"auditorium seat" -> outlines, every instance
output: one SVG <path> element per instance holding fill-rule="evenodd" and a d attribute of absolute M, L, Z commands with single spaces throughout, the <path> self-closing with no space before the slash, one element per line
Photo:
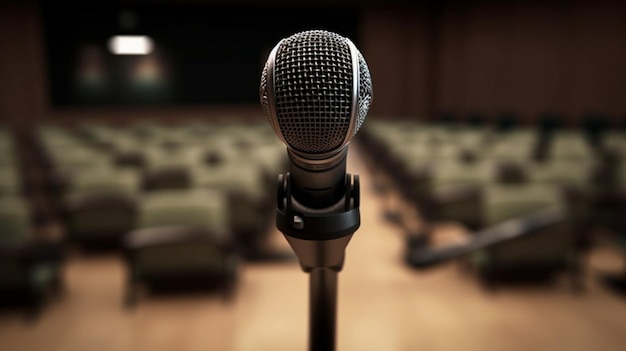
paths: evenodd
<path fill-rule="evenodd" d="M 555 273 L 564 271 L 571 274 L 574 289 L 582 289 L 581 268 L 581 254 L 578 245 L 578 233 L 572 228 L 568 213 L 567 220 L 528 235 L 524 235 L 508 241 L 506 240 L 477 252 L 472 258 L 472 262 L 480 275 L 488 285 L 492 287 L 501 279 L 510 279 L 525 278 L 536 279 L 551 278 Z M 563 208 L 564 200 L 559 191 L 550 186 L 530 184 L 521 186 L 499 185 L 491 186 L 484 191 L 482 208 L 484 224 L 484 229 L 510 221 L 510 225 L 523 225 L 523 217 L 550 208 Z"/>
<path fill-rule="evenodd" d="M 79 124 L 75 129 L 75 132 L 88 147 L 103 151 L 110 151 L 113 149 L 119 130 L 106 124 L 91 121 Z"/>
<path fill-rule="evenodd" d="M 112 163 L 111 157 L 106 153 L 87 149 L 80 145 L 74 145 L 67 147 L 62 147 L 58 149 L 50 149 L 48 157 L 48 167 L 43 171 L 48 172 L 49 178 L 49 189 L 53 196 L 59 196 L 65 189 L 69 180 L 75 172 L 87 169 L 100 168 L 104 168 L 109 167 Z"/>
<path fill-rule="evenodd" d="M 434 119 L 434 123 L 445 126 L 451 126 L 456 125 L 460 123 L 458 116 L 454 113 L 449 111 L 445 111 L 437 114 Z"/>
<path fill-rule="evenodd" d="M 590 162 L 594 160 L 596 156 L 595 152 L 582 132 L 578 130 L 559 131 L 554 132 L 548 147 L 546 159 L 567 159 L 576 160 L 580 162 Z"/>
<path fill-rule="evenodd" d="M 107 140 L 111 143 L 111 147 L 109 150 L 113 163 L 118 167 L 131 168 L 137 170 L 143 170 L 147 163 L 147 153 L 152 149 L 152 145 L 143 141 L 136 139 L 125 129 L 120 129 L 109 135 Z"/>
<path fill-rule="evenodd" d="M 272 216 L 274 209 L 272 200 L 275 196 L 265 184 L 263 169 L 253 164 L 242 162 L 238 163 L 231 159 L 231 161 L 209 167 L 197 168 L 194 173 L 194 188 L 222 191 L 225 195 L 225 200 L 228 206 L 229 218 L 229 226 L 238 248 L 246 258 L 251 258 L 262 256 L 269 231 L 269 220 Z"/>
<path fill-rule="evenodd" d="M 475 209 L 479 206 L 484 187 L 495 181 L 496 177 L 496 171 L 495 164 L 490 161 L 482 161 L 471 163 L 462 163 L 457 161 L 440 163 L 433 166 L 431 175 L 426 180 L 427 184 L 423 187 L 424 193 L 418 196 L 423 197 L 419 200 L 421 212 L 428 221 L 457 221 L 471 228 L 476 228 L 479 224 Z"/>
<path fill-rule="evenodd" d="M 496 131 L 501 132 L 499 133 L 511 131 L 515 129 L 519 126 L 520 121 L 519 117 L 515 112 L 506 111 L 497 114 L 495 118 L 495 127 Z"/>
<path fill-rule="evenodd" d="M 476 111 L 472 111 L 467 114 L 465 122 L 467 125 L 473 128 L 480 127 L 484 126 L 487 123 L 485 115 L 481 113 Z"/>
<path fill-rule="evenodd" d="M 29 315 L 38 313 L 44 302 L 49 292 L 59 292 L 63 285 L 61 272 L 63 257 L 61 246 L 58 242 L 36 237 L 34 232 L 33 217 L 28 203 L 20 197 L 1 197 L 0 202 L 0 303 L 27 303 Z"/>
<path fill-rule="evenodd" d="M 166 189 L 181 189 L 190 188 L 192 184 L 191 173 L 193 168 L 201 164 L 201 151 L 195 148 L 189 148 L 185 147 L 168 149 L 159 147 L 148 150 L 147 154 L 147 161 L 144 170 L 144 189 L 151 191 Z"/>
<path fill-rule="evenodd" d="M 16 152 L 14 144 L 14 141 L 9 132 L 0 130 L 0 167 L 5 166 L 11 165 L 15 165 L 17 160 L 16 159 Z"/>
<path fill-rule="evenodd" d="M 542 184 L 551 186 L 560 191 L 566 199 L 566 206 L 575 219 L 579 226 L 587 226 L 591 225 L 593 205 L 595 201 L 595 197 L 596 185 L 593 178 L 596 169 L 596 165 L 591 163 L 587 164 L 576 161 L 568 160 L 557 160 L 550 162 L 536 163 L 531 166 L 528 173 L 529 181 L 538 184 Z"/>
<path fill-rule="evenodd" d="M 221 191 L 199 190 L 166 190 L 145 194 L 140 202 L 138 224 L 136 229 L 128 233 L 124 242 L 128 281 L 125 302 L 130 307 L 138 301 L 140 286 L 159 290 L 159 288 L 204 287 L 208 284 L 221 288 L 225 298 L 232 298 L 238 271 L 238 257 L 229 227 L 230 215 L 225 197 Z"/>
<path fill-rule="evenodd" d="M 626 133 L 619 130 L 614 130 L 607 132 L 597 148 L 598 156 L 603 165 L 604 179 L 603 188 L 609 190 L 615 183 L 618 176 L 617 172 L 620 165 L 624 162 L 626 155 Z"/>
<path fill-rule="evenodd" d="M 162 137 L 164 132 L 166 132 L 169 128 L 165 128 L 156 121 L 146 120 L 142 120 L 140 121 L 135 121 L 130 125 L 125 127 L 125 133 L 129 136 L 138 141 L 143 143 L 147 143 L 154 142 Z"/>
<path fill-rule="evenodd" d="M 538 128 L 541 135 L 550 135 L 551 133 L 564 128 L 565 121 L 565 117 L 561 114 L 553 111 L 546 111 L 539 114 L 538 118 L 537 123 Z"/>
<path fill-rule="evenodd" d="M 0 196 L 9 196 L 7 195 L 16 196 L 21 195 L 23 187 L 22 184 L 22 179 L 19 170 L 12 166 L 0 166 Z"/>
<path fill-rule="evenodd" d="M 582 120 L 581 126 L 585 136 L 590 144 L 595 148 L 602 144 L 602 140 L 608 131 L 610 127 L 610 120 L 609 116 L 603 113 L 599 112 L 590 112 L 583 115 Z"/>
<path fill-rule="evenodd" d="M 120 170 L 113 168 L 107 169 L 90 169 L 75 173 L 68 185 L 68 189 L 62 197 L 63 219 L 69 239 L 88 248 L 104 248 L 119 247 L 120 241 L 126 233 L 134 228 L 136 223 L 137 201 L 141 187 L 141 179 L 137 172 L 130 170 Z"/>

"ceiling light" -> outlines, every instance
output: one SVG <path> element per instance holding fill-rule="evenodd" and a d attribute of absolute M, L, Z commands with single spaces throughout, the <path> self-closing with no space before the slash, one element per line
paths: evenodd
<path fill-rule="evenodd" d="M 139 36 L 121 35 L 117 35 L 112 37 L 109 41 L 109 49 L 113 54 L 120 55 L 145 55 L 151 53 L 154 47 L 153 42 L 151 38 L 147 36 Z"/>

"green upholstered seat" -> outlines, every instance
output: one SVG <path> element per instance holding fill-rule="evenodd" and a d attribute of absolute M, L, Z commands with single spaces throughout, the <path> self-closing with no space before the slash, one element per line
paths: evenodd
<path fill-rule="evenodd" d="M 271 201 L 274 195 L 269 193 L 273 189 L 267 185 L 264 178 L 263 171 L 259 166 L 252 164 L 235 164 L 231 162 L 213 167 L 206 167 L 195 172 L 195 188 L 219 190 L 225 194 L 230 215 L 229 226 L 239 247 L 252 254 L 260 250 L 268 233 L 269 221 L 272 216 L 273 207 Z"/>
<path fill-rule="evenodd" d="M 0 202 L 0 293 L 4 298 L 10 294 L 20 297 L 31 305 L 35 309 L 41 307 L 43 296 L 48 288 L 58 288 L 60 284 L 60 274 L 61 256 L 60 247 L 51 242 L 38 241 L 33 235 L 32 218 L 28 204 L 24 199 L 17 197 L 1 197 Z"/>
<path fill-rule="evenodd" d="M 191 273 L 195 275 L 218 275 L 229 269 L 228 264 L 231 264 L 224 257 L 222 250 L 218 245 L 201 245 L 202 241 L 197 241 L 190 237 L 191 240 L 180 240 L 185 239 L 178 230 L 176 235 L 179 240 L 171 243 L 157 245 L 139 250 L 134 254 L 134 275 L 142 277 L 146 277 L 155 280 L 161 277 L 168 278 L 179 274 L 188 275 Z M 133 235 L 138 236 L 143 233 L 147 233 L 146 235 L 154 236 L 158 230 L 153 230 L 147 231 L 138 231 Z"/>
<path fill-rule="evenodd" d="M 525 142 L 520 142 L 516 140 L 506 140 L 495 143 L 486 153 L 485 157 L 489 158 L 495 161 L 516 162 L 514 163 L 523 164 L 532 160 L 533 156 L 533 144 Z"/>
<path fill-rule="evenodd" d="M 184 284 L 194 281 L 203 283 L 217 282 L 227 293 L 231 293 L 237 270 L 237 257 L 230 234 L 228 206 L 224 195 L 220 191 L 201 190 L 162 190 L 147 194 L 142 198 L 137 229 L 128 233 L 125 242 L 128 262 L 129 284 L 126 298 L 126 302 L 131 304 L 137 301 L 136 285 L 144 283 L 154 286 L 173 283 Z"/>
<path fill-rule="evenodd" d="M 485 185 L 495 181 L 495 167 L 492 162 L 486 161 L 467 164 L 456 161 L 457 162 L 443 162 L 436 164 L 433 170 L 431 185 L 433 191 L 444 189 L 451 186 L 460 185 Z"/>
<path fill-rule="evenodd" d="M 446 162 L 438 164 L 433 167 L 432 173 L 425 186 L 423 196 L 428 200 L 423 202 L 422 211 L 433 220 L 456 221 L 472 228 L 476 227 L 480 222 L 478 210 L 483 188 L 493 182 L 495 178 L 495 167 L 492 161 L 481 161 L 473 163 L 464 163 L 458 162 Z"/>
<path fill-rule="evenodd" d="M 619 132 L 615 131 L 611 131 L 606 134 L 602 140 L 601 144 L 599 146 L 599 151 L 605 156 L 611 157 L 615 160 L 623 160 L 626 155 L 626 134 L 622 131 Z"/>
<path fill-rule="evenodd" d="M 560 191 L 565 200 L 565 205 L 572 218 L 577 224 L 577 228 L 581 230 L 581 234 L 586 236 L 592 231 L 588 228 L 592 221 L 599 220 L 604 214 L 604 209 L 594 206 L 594 194 L 597 185 L 593 183 L 594 164 L 587 162 L 581 162 L 577 160 L 561 159 L 549 160 L 529 167 L 529 181 L 538 184 L 550 185 Z"/>
<path fill-rule="evenodd" d="M 482 276 L 490 284 L 501 278 L 548 278 L 556 273 L 564 271 L 570 273 L 575 290 L 580 288 L 582 284 L 580 274 L 581 252 L 578 246 L 579 239 L 577 231 L 573 228 L 570 220 L 571 214 L 567 214 L 563 198 L 559 190 L 554 187 L 540 184 L 522 184 L 524 185 L 491 186 L 485 190 L 482 209 L 486 228 L 507 223 L 520 226 L 526 225 L 523 219 L 536 213 L 550 209 L 565 211 L 566 216 L 562 221 L 538 230 L 533 230 L 524 235 L 518 236 L 511 240 L 505 240 L 481 250 L 473 256 L 473 260 Z"/>
<path fill-rule="evenodd" d="M 484 189 L 482 210 L 485 226 L 492 225 L 511 219 L 523 216 L 538 210 L 553 206 L 562 206 L 562 196 L 558 189 L 548 185 L 524 184 L 514 185 L 493 185 L 489 186 Z"/>
<path fill-rule="evenodd" d="M 595 157 L 595 155 L 590 144 L 581 132 L 569 132 L 559 132 L 554 135 L 548 150 L 548 157 L 551 159 L 567 159 L 591 162 Z"/>
<path fill-rule="evenodd" d="M 4 244 L 17 244 L 29 239 L 32 235 L 31 226 L 31 213 L 25 200 L 19 197 L 0 197 L 0 241 Z"/>
<path fill-rule="evenodd" d="M 555 161 L 545 162 L 530 165 L 528 169 L 529 181 L 537 183 L 550 184 L 560 186 L 567 186 L 567 185 L 583 187 L 590 185 L 592 172 L 592 165 L 588 163 L 582 163 L 577 161 L 563 160 L 553 160 Z"/>
<path fill-rule="evenodd" d="M 14 141 L 11 135 L 7 133 L 0 133 L 0 167 L 13 166 L 17 164 L 16 151 Z"/>
<path fill-rule="evenodd" d="M 16 168 L 8 166 L 0 166 L 0 196 L 16 196 L 20 194 L 22 190 L 22 180 L 20 176 L 19 172 Z"/>
<path fill-rule="evenodd" d="M 65 223 L 68 233 L 72 239 L 84 244 L 99 245 L 118 245 L 121 238 L 136 225 L 136 204 L 140 189 L 140 176 L 137 172 L 130 170 L 119 170 L 112 168 L 106 169 L 93 169 L 74 173 L 67 190 L 62 199 Z"/>
<path fill-rule="evenodd" d="M 141 180 L 139 172 L 132 170 L 117 169 L 112 167 L 104 167 L 102 168 L 88 169 L 78 172 L 73 175 L 72 180 L 68 187 L 68 193 L 74 194 L 77 193 L 115 193 L 132 195 L 136 195 L 141 189 Z"/>
<path fill-rule="evenodd" d="M 199 167 L 194 170 L 194 188 L 215 189 L 220 190 L 226 193 L 237 193 L 247 197 L 253 201 L 265 200 L 268 192 L 263 186 L 262 181 L 262 169 L 253 164 L 244 164 L 246 163 L 237 164 L 232 161 L 227 163 L 218 165 L 211 167 Z"/>
<path fill-rule="evenodd" d="M 0 289 L 27 289 L 30 278 L 30 268 L 21 258 L 22 246 L 30 240 L 32 236 L 30 220 L 30 215 L 27 206 L 23 200 L 18 198 L 1 198 L 0 203 Z"/>
<path fill-rule="evenodd" d="M 147 190 L 174 189 L 190 188 L 192 182 L 191 175 L 191 169 L 202 164 L 202 150 L 195 148 L 177 148 L 173 149 L 153 148 L 147 154 L 147 162 L 144 171 L 144 184 Z"/>
<path fill-rule="evenodd" d="M 125 133 L 126 133 L 133 138 L 142 142 L 154 142 L 163 137 L 164 133 L 169 129 L 155 122 L 146 120 L 136 122 L 126 128 Z"/>
<path fill-rule="evenodd" d="M 77 169 L 95 167 L 105 165 L 110 165 L 112 161 L 109 154 L 92 150 L 85 147 L 78 146 L 70 150 L 61 149 L 53 151 L 51 156 L 53 165 L 60 168 Z"/>
<path fill-rule="evenodd" d="M 223 192 L 203 189 L 192 189 L 188 190 L 164 190 L 142 195 L 137 229 L 170 226 L 184 226 L 196 228 L 209 229 L 213 231 L 218 235 L 228 235 L 229 229 L 229 216 L 226 198 Z"/>
<path fill-rule="evenodd" d="M 63 195 L 66 191 L 72 179 L 76 173 L 87 171 L 87 172 L 98 169 L 107 169 L 111 167 L 112 161 L 110 156 L 101 152 L 95 152 L 85 149 L 76 149 L 71 151 L 69 150 L 64 154 L 60 150 L 56 156 L 51 157 L 51 168 L 48 175 L 49 189 L 55 201 L 61 201 Z"/>
<path fill-rule="evenodd" d="M 240 153 L 231 159 L 231 163 L 245 167 L 249 165 L 256 167 L 259 171 L 265 175 L 275 179 L 278 174 L 285 173 L 288 171 L 288 160 L 287 153 L 284 146 L 271 143 L 264 142 L 255 144 L 248 150 Z"/>
<path fill-rule="evenodd" d="M 137 169 L 143 169 L 147 163 L 147 153 L 151 149 L 144 144 L 127 136 L 122 133 L 113 138 L 112 141 L 111 156 L 114 164 L 118 167 L 125 167 Z"/>

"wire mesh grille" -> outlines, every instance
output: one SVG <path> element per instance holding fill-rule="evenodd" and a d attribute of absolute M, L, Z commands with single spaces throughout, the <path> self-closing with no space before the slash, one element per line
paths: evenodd
<path fill-rule="evenodd" d="M 275 67 L 275 94 L 276 110 L 281 131 L 286 142 L 296 150 L 307 153 L 325 153 L 339 148 L 344 141 L 350 125 L 352 94 L 352 62 L 349 48 L 343 37 L 333 33 L 322 31 L 310 31 L 297 34 L 284 40 L 277 53 Z"/>
<path fill-rule="evenodd" d="M 354 134 L 358 131 L 364 120 L 370 105 L 372 95 L 371 80 L 367 66 L 361 54 L 358 52 L 360 81 L 358 95 L 354 97 L 353 84 L 354 75 L 352 58 L 347 39 L 335 33 L 318 30 L 298 33 L 279 42 L 273 66 L 273 101 L 269 101 L 267 87 L 268 63 L 264 68 L 261 79 L 260 93 L 262 106 L 271 123 L 269 104 L 274 104 L 279 131 L 290 148 L 301 152 L 311 154 L 321 154 L 335 150 L 342 146 L 350 129 L 353 99 L 358 99 Z"/>
<path fill-rule="evenodd" d="M 268 63 L 266 62 L 263 69 L 262 74 L 261 80 L 260 89 L 261 104 L 264 112 L 268 119 L 270 118 L 269 97 L 268 99 L 267 88 L 267 77 Z M 270 124 L 271 126 L 271 120 L 270 122 L 269 120 Z"/>
<path fill-rule="evenodd" d="M 373 96 L 372 84 L 371 79 L 370 73 L 365 60 L 360 52 L 358 53 L 359 65 L 359 73 L 360 77 L 359 86 L 358 109 L 356 124 L 354 130 L 354 136 L 362 125 L 365 119 L 370 107 Z"/>

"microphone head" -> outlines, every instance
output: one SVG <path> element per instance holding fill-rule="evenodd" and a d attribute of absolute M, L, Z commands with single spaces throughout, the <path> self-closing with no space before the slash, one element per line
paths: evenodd
<path fill-rule="evenodd" d="M 263 70 L 260 87 L 261 105 L 272 127 L 282 141 L 292 150 L 304 158 L 321 159 L 338 152 L 344 148 L 358 131 L 365 119 L 373 97 L 371 78 L 367 65 L 362 55 L 350 40 L 338 34 L 321 30 L 314 30 L 297 33 L 280 41 L 271 52 Z"/>

